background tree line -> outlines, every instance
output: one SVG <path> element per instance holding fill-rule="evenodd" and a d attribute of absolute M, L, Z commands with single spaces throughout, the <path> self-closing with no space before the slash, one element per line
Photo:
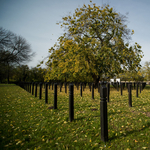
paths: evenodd
<path fill-rule="evenodd" d="M 20 65 L 16 66 L 11 66 L 9 70 L 9 79 L 10 83 L 13 82 L 19 82 L 17 81 L 24 82 L 44 82 L 44 74 L 46 73 L 46 69 L 42 68 L 32 67 L 34 68 L 29 68 L 28 65 Z M 5 69 L 4 67 L 3 70 L 2 70 L 0 78 L 1 80 L 0 82 L 3 83 L 1 82 L 6 83 L 7 81 L 7 68 Z"/>
<path fill-rule="evenodd" d="M 133 70 L 134 71 L 126 71 L 122 74 L 119 74 L 118 77 L 122 79 L 124 81 L 150 81 L 150 62 L 148 61 L 146 61 L 141 67 L 139 71 L 137 72 Z"/>

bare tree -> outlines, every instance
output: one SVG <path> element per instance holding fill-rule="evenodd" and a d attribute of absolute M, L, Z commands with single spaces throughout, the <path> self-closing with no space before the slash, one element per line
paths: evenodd
<path fill-rule="evenodd" d="M 6 30 L 1 27 L 0 30 L 0 61 L 1 63 L 5 63 L 6 61 L 10 61 L 12 56 L 11 55 L 11 51 L 12 39 L 16 36 L 11 32 Z"/>
<path fill-rule="evenodd" d="M 31 49 L 31 47 L 28 43 L 23 37 L 19 36 L 16 35 L 11 32 L 6 30 L 2 28 L 0 28 L 0 62 L 3 63 L 23 63 L 27 61 L 30 61 L 31 59 L 34 55 L 34 54 Z"/>
<path fill-rule="evenodd" d="M 9 69 L 10 65 L 21 64 L 26 62 L 31 61 L 31 59 L 34 55 L 35 53 L 32 52 L 31 47 L 28 43 L 23 37 L 15 35 L 15 34 L 10 31 L 6 30 L 1 27 L 0 28 L 0 63 L 3 64 L 7 65 L 8 79 L 8 83 L 9 81 Z"/>
<path fill-rule="evenodd" d="M 24 38 L 20 36 L 17 36 L 13 39 L 12 44 L 13 44 L 11 50 L 12 48 L 11 54 L 13 55 L 13 59 L 12 61 L 17 63 L 21 63 L 24 62 L 22 63 L 29 61 L 31 61 L 31 59 L 34 55 L 34 54 L 31 49 L 30 46 Z"/>

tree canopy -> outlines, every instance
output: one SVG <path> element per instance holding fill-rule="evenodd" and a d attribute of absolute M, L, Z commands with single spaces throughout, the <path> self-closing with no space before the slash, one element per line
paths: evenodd
<path fill-rule="evenodd" d="M 48 62 L 47 60 L 48 71 L 45 77 L 46 80 L 56 79 L 63 80 L 67 79 L 67 81 L 92 81 L 96 82 L 104 76 L 113 76 L 117 74 L 121 73 L 125 70 L 136 70 L 140 69 L 140 62 L 143 55 L 142 54 L 141 46 L 136 43 L 134 45 L 130 45 L 131 35 L 135 32 L 127 28 L 126 21 L 127 17 L 118 13 L 111 7 L 107 5 L 101 7 L 94 4 L 90 4 L 88 5 L 84 5 L 80 8 L 76 9 L 73 15 L 69 15 L 62 18 L 62 21 L 58 23 L 65 29 L 65 33 L 59 38 L 57 43 L 49 50 L 50 55 Z"/>

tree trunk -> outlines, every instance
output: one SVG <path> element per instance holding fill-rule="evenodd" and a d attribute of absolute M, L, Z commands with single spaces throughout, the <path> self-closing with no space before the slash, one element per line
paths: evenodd
<path fill-rule="evenodd" d="M 98 87 L 98 83 L 99 83 L 100 76 L 96 76 L 95 74 L 93 75 L 92 76 L 94 81 L 94 85 L 96 89 Z"/>
<path fill-rule="evenodd" d="M 7 61 L 7 82 L 9 85 L 9 71 L 10 73 L 9 67 L 9 63 Z"/>
<path fill-rule="evenodd" d="M 23 81 L 24 83 L 27 77 L 27 74 L 24 74 L 23 79 Z"/>

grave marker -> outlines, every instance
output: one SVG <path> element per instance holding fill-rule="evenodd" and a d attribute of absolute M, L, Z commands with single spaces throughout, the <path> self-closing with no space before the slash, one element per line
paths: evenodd
<path fill-rule="evenodd" d="M 73 94 L 74 90 L 74 85 L 71 83 L 69 86 L 69 119 L 71 123 L 74 119 L 74 92 Z"/>
<path fill-rule="evenodd" d="M 55 83 L 54 86 L 54 109 L 57 109 L 57 83 Z"/>
<path fill-rule="evenodd" d="M 39 86 L 40 86 L 39 91 L 39 99 L 43 98 L 42 97 L 42 83 L 40 83 Z"/>
<path fill-rule="evenodd" d="M 48 83 L 45 83 L 45 104 L 49 103 L 48 102 Z"/>
<path fill-rule="evenodd" d="M 100 101 L 101 99 L 100 104 L 100 113 L 101 127 L 101 139 L 103 142 L 107 142 L 108 140 L 108 127 L 107 112 L 107 100 L 106 102 L 107 98 L 107 89 L 104 83 L 102 83 L 100 91 L 100 98 L 101 96 Z"/>
<path fill-rule="evenodd" d="M 132 84 L 129 84 L 128 86 L 129 90 L 128 95 L 129 93 L 129 107 L 132 107 Z"/>

